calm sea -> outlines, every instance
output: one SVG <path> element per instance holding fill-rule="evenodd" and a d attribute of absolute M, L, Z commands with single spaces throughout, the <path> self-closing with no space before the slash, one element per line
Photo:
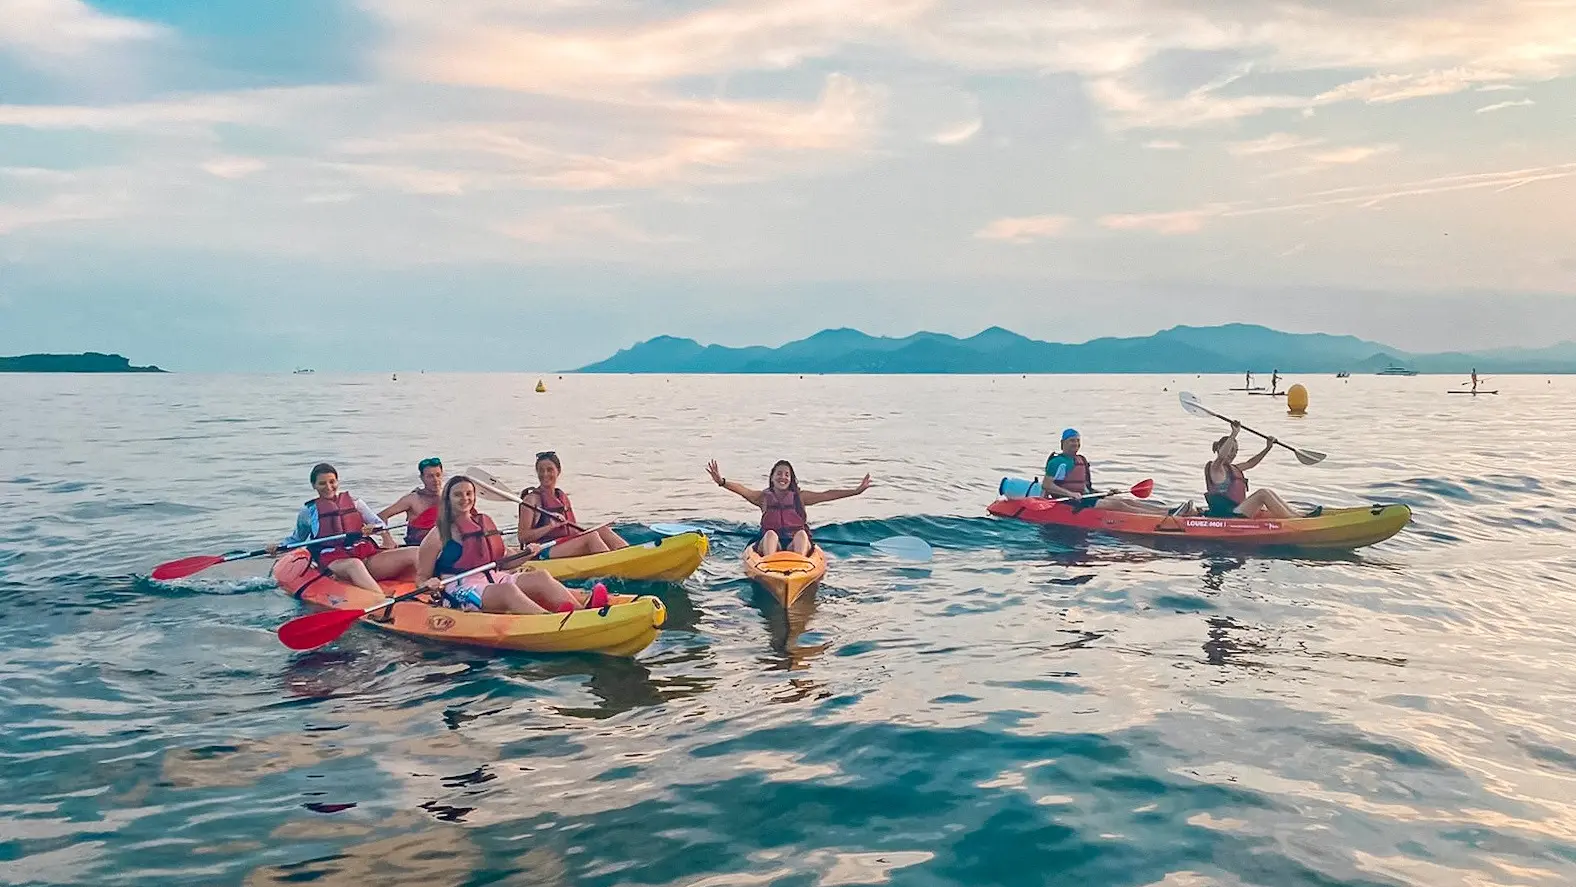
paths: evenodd
<path fill-rule="evenodd" d="M 402 374 L 350 376 L 0 376 L 0 882 L 10 884 L 806 885 L 1562 885 L 1576 883 L 1576 536 L 1576 380 L 1505 376 L 1499 397 L 1450 397 L 1456 378 L 1309 378 L 1310 414 L 1291 419 L 1277 399 L 1229 393 L 1230 377 L 608 377 Z M 736 529 L 753 520 L 748 505 L 708 483 L 703 465 L 715 457 L 731 479 L 762 479 L 774 458 L 789 457 L 811 489 L 876 479 L 865 496 L 811 509 L 825 539 L 917 534 L 936 546 L 935 562 L 920 566 L 844 547 L 808 616 L 791 620 L 741 579 L 739 541 L 719 537 L 704 567 L 684 585 L 655 587 L 672 611 L 661 637 L 634 660 L 498 655 L 427 645 L 359 628 L 317 653 L 291 653 L 272 632 L 300 610 L 272 589 L 261 559 L 165 585 L 144 578 L 161 560 L 258 546 L 287 532 L 316 460 L 338 464 L 343 486 L 379 507 L 413 486 L 418 459 L 438 454 L 453 471 L 475 464 L 524 485 L 539 449 L 556 449 L 581 517 L 616 520 L 634 538 L 641 522 L 687 520 Z M 1078 426 L 1102 487 L 1153 477 L 1161 500 L 1198 495 L 1209 443 L 1224 427 L 1183 413 L 1175 395 L 1184 388 L 1253 426 L 1332 455 L 1311 469 L 1278 451 L 1251 478 L 1294 500 L 1328 503 L 1409 502 L 1417 520 L 1393 540 L 1350 554 L 1306 559 L 1155 550 L 1107 538 L 1071 539 L 984 516 L 1001 475 L 1036 475 L 1062 426 Z"/>

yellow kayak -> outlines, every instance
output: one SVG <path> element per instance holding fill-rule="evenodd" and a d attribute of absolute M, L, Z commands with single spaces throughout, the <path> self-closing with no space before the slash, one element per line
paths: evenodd
<path fill-rule="evenodd" d="M 706 535 L 697 532 L 670 536 L 604 553 L 567 558 L 531 560 L 528 565 L 533 569 L 548 573 L 562 581 L 597 578 L 677 582 L 683 581 L 700 566 L 709 549 Z"/>
<path fill-rule="evenodd" d="M 814 589 L 826 573 L 827 565 L 824 551 L 817 545 L 808 557 L 789 551 L 780 551 L 768 556 L 761 556 L 753 544 L 746 548 L 743 560 L 745 572 L 748 578 L 765 587 L 784 605 L 791 605 L 808 591 Z"/>

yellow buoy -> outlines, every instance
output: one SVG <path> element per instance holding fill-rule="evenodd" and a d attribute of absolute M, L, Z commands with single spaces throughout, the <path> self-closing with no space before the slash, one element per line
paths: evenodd
<path fill-rule="evenodd" d="M 535 386 L 535 391 L 538 393 L 545 393 L 547 390 L 545 384 L 540 379 Z"/>
<path fill-rule="evenodd" d="M 1287 400 L 1288 410 L 1291 415 L 1300 416 L 1305 414 L 1308 404 L 1308 394 L 1306 388 L 1300 383 L 1291 386 L 1287 392 Z"/>

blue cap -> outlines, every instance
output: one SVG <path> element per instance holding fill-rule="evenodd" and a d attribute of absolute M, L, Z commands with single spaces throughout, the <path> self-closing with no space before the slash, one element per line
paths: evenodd
<path fill-rule="evenodd" d="M 1065 428 L 1061 435 L 1061 440 L 1065 441 L 1070 438 L 1079 437 L 1080 436 L 1077 430 L 1073 428 Z"/>

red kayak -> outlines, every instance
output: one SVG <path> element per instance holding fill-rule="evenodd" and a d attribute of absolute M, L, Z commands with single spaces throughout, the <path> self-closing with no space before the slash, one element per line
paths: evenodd
<path fill-rule="evenodd" d="M 1328 509 L 1316 517 L 1281 519 L 1218 518 L 1201 516 L 1179 517 L 1161 514 L 1142 514 L 1090 507 L 1077 510 L 1062 502 L 1043 498 L 1001 498 L 987 508 L 992 515 L 1033 523 L 1150 539 L 1181 539 L 1237 545 L 1296 547 L 1306 549 L 1349 549 L 1381 542 L 1399 532 L 1411 519 L 1410 507 L 1400 504 Z"/>

